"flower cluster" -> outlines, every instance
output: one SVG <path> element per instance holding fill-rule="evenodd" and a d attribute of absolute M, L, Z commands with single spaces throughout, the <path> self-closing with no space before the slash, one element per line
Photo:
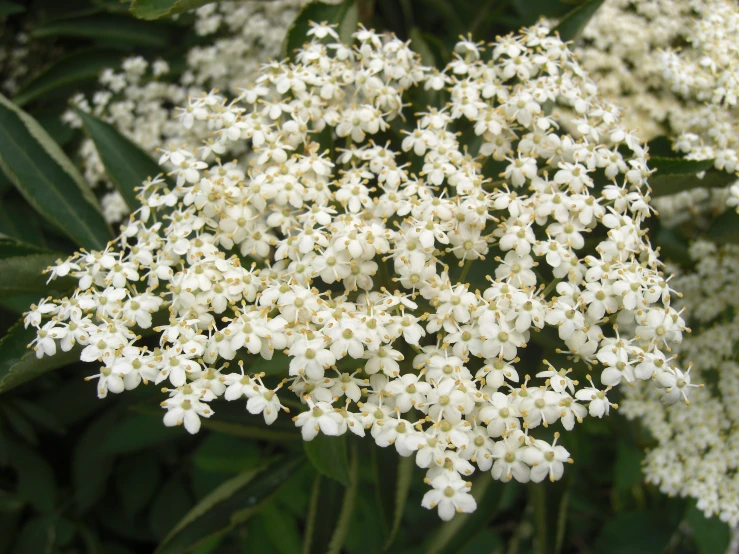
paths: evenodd
<path fill-rule="evenodd" d="M 270 2 L 254 1 L 231 1 L 212 3 L 195 10 L 194 30 L 200 36 L 209 39 L 207 43 L 196 46 L 187 52 L 185 72 L 173 78 L 171 67 L 165 60 L 148 60 L 139 56 L 125 59 L 119 69 L 106 69 L 100 76 L 101 89 L 89 98 L 79 94 L 72 100 L 76 106 L 107 121 L 147 152 L 166 147 L 174 148 L 189 144 L 198 144 L 211 136 L 213 129 L 204 121 L 185 126 L 178 122 L 176 107 L 185 105 L 189 96 L 198 96 L 214 88 L 233 94 L 253 82 L 262 63 L 279 56 L 286 33 L 298 10 L 307 0 L 275 0 Z M 105 190 L 101 200 L 104 215 L 109 222 L 120 222 L 129 210 L 122 196 L 108 180 L 102 161 L 92 140 L 86 139 L 81 143 L 80 151 L 86 180 L 91 185 Z M 65 119 L 73 126 L 80 126 L 81 122 L 73 110 L 65 113 Z M 242 156 L 245 152 L 241 145 L 230 144 L 229 156 Z M 211 99 L 221 102 L 224 96 L 213 94 Z"/>
<path fill-rule="evenodd" d="M 554 426 L 567 432 L 586 416 L 602 417 L 615 407 L 607 396 L 614 385 L 650 379 L 664 402 L 685 401 L 694 385 L 668 354 L 685 329 L 681 314 L 670 305 L 672 292 L 642 226 L 649 214 L 647 151 L 619 121 L 618 109 L 604 101 L 564 44 L 542 24 L 499 39 L 487 49 L 466 39 L 457 44 L 453 61 L 441 72 L 424 67 L 406 42 L 359 27 L 353 46 L 340 43 L 333 27 L 319 24 L 292 62 L 271 62 L 262 67 L 259 79 L 230 102 L 213 92 L 192 97 L 179 113 L 182 126 L 206 125 L 213 134 L 198 147 L 163 149 L 160 162 L 169 174 L 143 183 L 141 204 L 105 251 L 80 253 L 50 268 L 51 276 L 73 275 L 80 284 L 72 296 L 43 302 L 28 313 L 24 322 L 39 329 L 33 345 L 39 358 L 81 344 L 81 359 L 99 365 L 94 378 L 101 397 L 147 383 L 166 384 L 165 425 L 183 424 L 193 434 L 217 409 L 215 398 L 246 399 L 246 409 L 271 424 L 287 408 L 279 390 L 290 390 L 304 409 L 292 417 L 307 441 L 318 435 L 369 434 L 380 447 L 393 446 L 401 456 L 414 456 L 431 488 L 422 501 L 445 519 L 476 508 L 466 477 L 479 469 L 502 481 L 559 480 L 571 456 L 559 440 L 545 441 L 536 428 Z M 168 323 L 156 327 L 156 345 L 150 350 L 134 330 L 152 328 L 152 313 L 168 310 Z M 546 343 L 563 368 L 538 358 L 524 364 L 525 348 Z M 442 103 L 412 116 L 407 108 L 409 98 L 442 98 Z M 221 154 L 251 148 L 252 162 L 226 161 Z M 277 360 L 278 376 L 259 371 L 260 360 Z"/>
<path fill-rule="evenodd" d="M 739 319 L 733 315 L 739 308 L 739 247 L 730 244 L 719 248 L 711 242 L 698 241 L 691 248 L 690 254 L 696 263 L 696 271 L 676 277 L 677 284 L 685 293 L 698 331 L 685 339 L 677 352 L 681 357 L 694 360 L 700 370 L 700 377 L 712 385 L 695 393 L 689 410 L 676 410 L 665 406 L 648 390 L 628 390 L 623 404 L 624 412 L 629 418 L 639 418 L 659 444 L 648 452 L 644 470 L 648 480 L 658 485 L 664 493 L 697 498 L 699 508 L 709 517 L 717 514 L 724 521 L 735 527 L 739 524 L 739 412 L 739 366 L 735 346 L 739 340 Z"/>
<path fill-rule="evenodd" d="M 713 159 L 715 168 L 733 175 L 737 168 L 739 125 L 736 96 L 739 73 L 739 8 L 736 3 L 722 0 L 636 2 L 631 0 L 608 0 L 584 31 L 588 41 L 578 52 L 585 68 L 602 73 L 601 90 L 636 114 L 638 103 L 652 112 L 641 112 L 639 125 L 649 134 L 668 134 L 674 149 L 688 159 Z M 691 410 L 675 410 L 664 406 L 651 390 L 625 389 L 625 415 L 640 420 L 659 444 L 648 453 L 645 471 L 648 480 L 658 485 L 666 493 L 693 497 L 707 516 L 716 515 L 733 526 L 739 525 L 739 479 L 737 473 L 736 399 L 738 370 L 735 345 L 739 337 L 739 318 L 735 317 L 739 286 L 737 271 L 739 250 L 733 245 L 721 246 L 700 239 L 690 249 L 695 268 L 679 276 L 673 285 L 687 293 L 682 304 L 690 310 L 695 331 L 674 353 L 682 360 L 692 360 L 701 369 L 698 378 L 712 385 L 694 395 Z M 715 215 L 739 204 L 739 183 L 725 188 L 696 188 L 654 200 L 662 224 L 670 227 L 687 221 L 696 230 L 706 229 Z M 628 36 L 640 38 L 631 42 Z"/>
<path fill-rule="evenodd" d="M 584 44 L 576 50 L 583 67 L 598 76 L 601 93 L 626 109 L 633 127 L 639 129 L 641 138 L 648 139 L 665 134 L 671 138 L 674 150 L 689 160 L 713 160 L 716 169 L 734 175 L 738 169 L 739 114 L 736 97 L 739 86 L 739 6 L 730 0 L 607 0 L 584 30 Z M 655 200 L 654 205 L 659 211 L 665 224 L 676 225 L 701 213 L 725 209 L 727 197 L 732 194 L 727 188 L 694 188 L 689 191 Z"/>

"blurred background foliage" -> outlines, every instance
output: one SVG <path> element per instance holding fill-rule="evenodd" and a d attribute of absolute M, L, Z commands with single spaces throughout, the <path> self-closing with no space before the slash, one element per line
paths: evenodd
<path fill-rule="evenodd" d="M 58 147 L 75 163 L 82 132 L 65 125 L 60 118 L 74 92 L 93 93 L 100 72 L 131 55 L 166 59 L 177 72 L 188 49 L 204 40 L 192 31 L 192 16 L 185 11 L 206 2 L 197 0 L 43 0 L 0 0 L 0 44 L 13 48 L 20 32 L 25 36 L 27 73 L 13 76 L 0 59 L 0 82 L 13 81 L 2 92 L 34 119 L 25 119 L 8 104 L 0 104 L 0 162 L 0 303 L 0 427 L 0 554 L 181 552 L 266 554 L 359 553 L 655 554 L 660 552 L 714 554 L 725 552 L 731 537 L 729 528 L 717 520 L 708 520 L 688 501 L 665 497 L 642 480 L 641 459 L 652 439 L 618 415 L 602 420 L 588 419 L 568 436 L 567 446 L 577 463 L 560 482 L 531 486 L 493 482 L 488 472 L 475 477 L 473 489 L 479 510 L 442 524 L 435 513 L 419 506 L 425 488 L 412 462 L 355 437 L 319 438 L 305 445 L 287 417 L 267 428 L 260 417 L 250 417 L 240 403 L 218 403 L 218 420 L 204 420 L 204 430 L 196 436 L 162 426 L 156 391 L 144 388 L 98 401 L 94 387 L 81 379 L 88 371 L 79 363 L 36 365 L 25 348 L 31 336 L 15 323 L 26 308 L 49 292 L 37 271 L 81 246 L 92 247 L 73 228 L 77 206 L 89 201 L 66 169 L 52 185 L 60 190 L 32 189 L 9 179 L 8 147 L 12 141 L 43 174 L 60 170 L 53 154 Z M 339 6 L 308 4 L 286 42 L 287 52 L 301 44 L 308 19 L 333 21 L 351 12 L 367 25 L 410 39 L 426 64 L 444 67 L 460 34 L 487 41 L 543 18 L 558 19 L 575 10 L 566 31 L 572 39 L 601 1 L 551 0 L 347 0 Z M 133 167 L 105 164 L 116 184 L 133 176 L 145 177 L 151 160 L 110 129 L 97 128 L 116 148 L 128 150 Z M 655 226 L 651 231 L 666 257 L 686 265 L 685 247 L 694 232 L 688 225 L 672 232 Z M 651 146 L 664 175 L 691 175 L 702 168 L 672 165 L 671 152 L 658 138 Z M 74 198 L 68 214 L 52 192 Z M 30 130 L 34 120 L 48 135 L 46 142 Z M 526 358 L 535 361 L 543 355 L 535 348 L 527 349 Z M 411 92 L 416 105 L 423 105 L 423 91 Z M 275 374 L 276 366 L 250 369 Z M 106 229 L 96 238 L 104 244 Z"/>

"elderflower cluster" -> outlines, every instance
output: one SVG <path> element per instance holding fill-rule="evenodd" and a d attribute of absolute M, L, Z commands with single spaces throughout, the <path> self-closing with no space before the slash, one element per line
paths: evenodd
<path fill-rule="evenodd" d="M 25 323 L 39 329 L 32 346 L 40 358 L 81 344 L 80 360 L 97 363 L 96 384 L 100 398 L 151 382 L 165 386 L 164 425 L 182 425 L 193 434 L 217 409 L 216 398 L 246 401 L 246 409 L 271 424 L 286 407 L 285 390 L 297 396 L 291 405 L 303 407 L 293 418 L 304 439 L 351 432 L 415 459 L 431 488 L 421 503 L 446 519 L 477 508 L 466 478 L 479 468 L 501 481 L 558 480 L 571 458 L 563 442 L 543 440 L 537 428 L 551 426 L 568 432 L 586 417 L 604 417 L 614 406 L 607 396 L 614 385 L 649 379 L 664 402 L 685 400 L 694 384 L 666 353 L 685 331 L 683 316 L 670 305 L 672 293 L 642 227 L 648 215 L 649 170 L 644 146 L 619 122 L 618 109 L 605 101 L 563 43 L 542 24 L 499 39 L 487 49 L 466 39 L 457 44 L 453 61 L 441 72 L 424 67 L 406 42 L 359 27 L 352 45 L 342 44 L 332 26 L 314 24 L 295 61 L 264 64 L 257 81 L 230 102 L 211 92 L 190 98 L 181 125 L 207 124 L 213 135 L 198 147 L 165 149 L 160 161 L 169 173 L 144 183 L 140 206 L 104 252 L 82 252 L 50 268 L 51 277 L 74 276 L 79 284 L 72 296 L 44 301 L 26 314 Z M 153 327 L 152 348 L 134 329 L 151 329 L 156 312 L 168 313 L 168 323 Z M 406 102 L 430 97 L 447 99 L 414 115 Z M 252 162 L 224 160 L 220 152 L 252 148 Z M 541 358 L 543 344 L 554 357 L 557 366 Z M 278 372 L 262 372 L 266 359 Z"/>
<path fill-rule="evenodd" d="M 110 123 L 145 151 L 152 152 L 164 147 L 175 148 L 188 144 L 195 145 L 210 137 L 214 129 L 206 122 L 193 118 L 192 111 L 181 115 L 191 123 L 186 125 L 177 121 L 178 107 L 187 104 L 188 97 L 201 95 L 210 89 L 219 89 L 232 95 L 255 80 L 260 65 L 269 59 L 278 57 L 288 29 L 298 10 L 307 0 L 274 0 L 269 2 L 251 0 L 212 3 L 195 10 L 194 29 L 197 35 L 210 39 L 207 43 L 195 46 L 187 52 L 185 71 L 180 75 L 174 74 L 170 64 L 161 59 L 150 61 L 138 56 L 124 60 L 119 70 L 107 69 L 100 76 L 101 88 L 88 99 L 80 94 L 72 100 L 76 107 L 92 113 Z M 86 180 L 91 186 L 105 190 L 101 200 L 104 216 L 108 222 L 119 222 L 130 212 L 122 196 L 108 180 L 102 161 L 92 140 L 86 138 L 79 147 Z M 220 144 L 230 150 L 219 152 L 233 156 L 245 154 L 244 144 Z M 75 127 L 81 126 L 81 122 L 73 110 L 65 113 L 65 120 Z M 226 97 L 215 93 L 210 95 L 210 101 L 220 104 Z"/>
<path fill-rule="evenodd" d="M 739 398 L 739 362 L 736 345 L 739 340 L 739 318 L 735 315 L 739 309 L 739 247 L 733 244 L 719 247 L 708 241 L 697 241 L 690 249 L 691 258 L 696 262 L 695 271 L 676 277 L 677 284 L 688 299 L 695 332 L 686 338 L 677 351 L 682 358 L 694 360 L 707 386 L 693 395 L 689 409 L 677 410 L 663 405 L 649 389 L 627 390 L 622 410 L 629 418 L 639 418 L 658 444 L 648 452 L 644 469 L 648 481 L 657 484 L 664 493 L 697 498 L 697 506 L 709 517 L 716 515 L 734 527 L 739 525 Z"/>
<path fill-rule="evenodd" d="M 736 101 L 739 81 L 739 5 L 731 0 L 607 0 L 584 30 L 584 43 L 576 50 L 583 67 L 598 77 L 599 87 L 603 95 L 625 107 L 634 128 L 640 129 L 640 136 L 646 140 L 661 134 L 669 136 L 677 153 L 689 160 L 713 160 L 716 169 L 734 175 L 739 167 L 739 108 Z M 663 223 L 674 226 L 702 213 L 725 210 L 727 197 L 735 197 L 739 203 L 739 186 L 731 190 L 723 188 L 696 188 L 671 196 L 655 199 L 654 204 L 662 215 Z"/>

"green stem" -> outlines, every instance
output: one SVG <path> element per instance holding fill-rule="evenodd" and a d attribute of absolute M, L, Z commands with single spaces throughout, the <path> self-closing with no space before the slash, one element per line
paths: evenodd
<path fill-rule="evenodd" d="M 465 262 L 465 264 L 459 277 L 458 280 L 459 283 L 464 283 L 470 270 L 473 260 L 469 259 Z"/>

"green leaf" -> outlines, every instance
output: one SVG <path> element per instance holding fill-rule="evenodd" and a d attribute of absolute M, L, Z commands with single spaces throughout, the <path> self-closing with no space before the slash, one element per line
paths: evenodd
<path fill-rule="evenodd" d="M 51 252 L 0 235 L 0 298 L 31 293 L 48 293 L 51 288 L 60 290 L 65 288 L 61 283 L 56 283 L 51 287 L 46 284 L 48 278 L 42 272 L 57 260 L 66 256 L 62 254 Z M 64 280 L 71 289 L 73 279 Z"/>
<path fill-rule="evenodd" d="M 350 486 L 350 471 L 347 453 L 346 436 L 341 436 L 337 437 L 329 436 L 319 433 L 313 440 L 304 442 L 303 446 L 308 458 L 313 465 L 320 473 L 337 481 L 345 486 Z"/>
<path fill-rule="evenodd" d="M 32 117 L 18 108 L 0 94 L 0 166 L 26 200 L 46 219 L 71 238 L 79 245 L 88 248 L 103 249 L 112 232 L 103 217 L 96 198 L 77 170 L 61 149 Z"/>
<path fill-rule="evenodd" d="M 413 455 L 401 459 L 398 464 L 395 501 L 395 509 L 393 517 L 393 522 L 391 531 L 384 548 L 386 551 L 394 540 L 400 526 L 405 508 L 415 467 L 415 463 Z"/>
<path fill-rule="evenodd" d="M 567 519 L 567 510 L 570 496 L 569 491 L 571 484 L 571 479 L 565 479 L 552 483 L 531 483 L 529 487 L 529 494 L 530 502 L 533 506 L 535 533 L 534 539 L 535 551 L 539 554 L 559 554 L 563 544 Z"/>
<path fill-rule="evenodd" d="M 587 24 L 595 13 L 605 1 L 603 0 L 588 0 L 567 14 L 553 30 L 553 32 L 558 33 L 562 41 L 573 41 L 578 38 Z"/>
<path fill-rule="evenodd" d="M 651 157 L 649 160 L 649 166 L 653 169 L 657 170 L 655 175 L 659 176 L 681 174 L 694 174 L 714 168 L 714 160 L 690 160 L 682 158 L 658 157 Z"/>
<path fill-rule="evenodd" d="M 302 457 L 293 457 L 270 467 L 265 467 L 249 470 L 225 482 L 195 505 L 178 523 L 156 550 L 157 554 L 172 554 L 186 552 L 205 540 L 222 533 L 247 520 L 258 511 L 263 504 L 277 492 L 280 487 L 303 463 Z"/>
<path fill-rule="evenodd" d="M 161 471 L 158 462 L 152 457 L 150 451 L 123 458 L 116 468 L 114 475 L 115 485 L 119 495 L 124 512 L 131 521 L 140 513 L 153 497 L 161 478 Z"/>
<path fill-rule="evenodd" d="M 38 439 L 32 424 L 27 419 L 23 414 L 16 410 L 12 403 L 8 403 L 0 407 L 5 416 L 10 428 L 27 443 L 29 443 L 35 446 L 38 444 Z"/>
<path fill-rule="evenodd" d="M 31 504 L 39 511 L 48 512 L 54 508 L 56 497 L 56 486 L 54 472 L 51 465 L 35 451 L 19 443 L 10 443 L 10 462 L 18 474 L 18 496 Z"/>
<path fill-rule="evenodd" d="M 0 341 L 0 393 L 6 392 L 29 380 L 33 379 L 47 372 L 64 366 L 79 359 L 79 346 L 68 352 L 59 351 L 53 356 L 48 356 L 38 359 L 33 349 L 27 347 L 36 337 L 36 330 L 31 327 L 25 329 L 21 319 L 8 332 Z"/>
<path fill-rule="evenodd" d="M 143 22 L 124 15 L 106 14 L 97 14 L 92 16 L 60 20 L 37 27 L 30 32 L 31 38 L 66 37 L 94 39 L 112 41 L 121 41 L 131 45 L 161 48 L 166 47 L 173 36 L 168 26 Z"/>
<path fill-rule="evenodd" d="M 294 21 L 287 34 L 283 47 L 283 54 L 292 58 L 295 51 L 303 46 L 309 39 L 307 33 L 310 29 L 309 21 L 320 23 L 339 24 L 338 32 L 342 41 L 351 44 L 351 35 L 356 31 L 358 18 L 357 0 L 345 0 L 338 4 L 328 4 L 314 0 L 303 8 Z"/>
<path fill-rule="evenodd" d="M 713 241 L 721 243 L 731 242 L 732 243 L 739 243 L 739 216 L 734 207 L 731 207 L 713 220 L 706 233 L 707 238 Z"/>
<path fill-rule="evenodd" d="M 104 494 L 108 479 L 112 473 L 113 464 L 110 456 L 100 445 L 104 443 L 113 428 L 120 418 L 120 412 L 108 409 L 99 416 L 93 419 L 76 442 L 72 457 L 72 478 L 75 494 L 74 499 L 80 512 L 84 512 L 91 508 Z"/>
<path fill-rule="evenodd" d="M 267 540 L 265 545 L 268 550 L 272 552 L 278 552 L 281 554 L 301 554 L 301 537 L 296 518 L 291 514 L 278 506 L 275 500 L 268 502 L 251 524 L 255 527 L 262 529 Z"/>
<path fill-rule="evenodd" d="M 653 554 L 662 552 L 669 542 L 676 528 L 663 513 L 655 511 L 624 512 L 608 519 L 595 542 L 593 552 L 600 554 Z"/>
<path fill-rule="evenodd" d="M 725 523 L 714 517 L 710 518 L 706 518 L 702 511 L 697 508 L 694 502 L 691 503 L 686 511 L 685 518 L 693 532 L 693 538 L 699 550 L 700 554 L 705 554 L 722 553 L 727 552 L 731 542 L 732 532 L 731 528 Z"/>
<path fill-rule="evenodd" d="M 159 491 L 151 506 L 148 519 L 152 531 L 155 537 L 160 538 L 166 537 L 170 529 L 192 508 L 193 502 L 192 496 L 178 475 L 174 474 Z"/>
<path fill-rule="evenodd" d="M 714 160 L 689 160 L 681 158 L 661 157 L 651 157 L 648 165 L 658 171 L 649 178 L 649 184 L 652 191 L 651 196 L 656 197 L 674 194 L 695 188 L 704 188 L 723 187 L 736 180 L 737 176 L 714 169 Z M 705 173 L 700 178 L 697 173 Z"/>
<path fill-rule="evenodd" d="M 208 472 L 237 473 L 256 468 L 260 463 L 260 451 L 256 444 L 239 440 L 224 435 L 210 434 L 196 450 L 193 455 L 193 463 L 198 468 Z"/>
<path fill-rule="evenodd" d="M 432 67 L 436 66 L 436 60 L 434 54 L 420 30 L 416 26 L 410 30 L 409 38 L 411 39 L 411 48 L 420 55 L 423 64 Z"/>
<path fill-rule="evenodd" d="M 12 99 L 18 106 L 22 106 L 31 101 L 56 91 L 61 88 L 90 81 L 96 81 L 103 70 L 112 67 L 116 67 L 120 64 L 121 54 L 110 50 L 101 50 L 96 49 L 77 52 L 60 59 L 48 67 L 25 84 Z"/>
<path fill-rule="evenodd" d="M 204 5 L 211 3 L 216 0 L 133 0 L 130 10 L 137 18 L 149 20 L 156 19 L 169 16 L 198 8 Z"/>
<path fill-rule="evenodd" d="M 324 478 L 318 473 L 314 480 L 307 515 L 305 530 L 303 534 L 303 545 L 302 554 L 326 554 L 334 534 L 335 522 L 339 519 L 342 509 L 343 500 L 347 489 L 334 480 Z"/>
<path fill-rule="evenodd" d="M 337 521 L 328 547 L 327 554 L 340 554 L 348 532 L 354 510 L 357 493 L 359 486 L 359 477 L 358 473 L 359 463 L 359 458 L 357 450 L 356 442 L 353 442 L 352 449 L 352 459 L 349 477 L 349 486 L 345 492 L 340 513 Z"/>
<path fill-rule="evenodd" d="M 152 178 L 162 173 L 161 169 L 156 162 L 136 145 L 120 133 L 112 125 L 80 110 L 76 110 L 95 145 L 109 177 L 117 187 L 132 212 L 139 205 L 135 190 L 148 178 Z"/>
<path fill-rule="evenodd" d="M 642 468 L 642 461 L 644 457 L 644 451 L 636 447 L 625 441 L 621 441 L 618 446 L 616 460 L 614 468 L 614 486 L 616 490 L 622 491 L 629 490 L 635 485 L 641 483 L 643 479 Z"/>
<path fill-rule="evenodd" d="M 51 554 L 56 551 L 54 548 L 56 540 L 56 517 L 52 515 L 45 515 L 32 518 L 25 522 L 13 549 L 14 554 Z"/>
<path fill-rule="evenodd" d="M 290 431 L 284 430 L 270 429 L 267 427 L 261 427 L 241 424 L 224 421 L 213 420 L 209 419 L 202 422 L 202 426 L 215 432 L 234 436 L 250 438 L 261 440 L 280 442 L 301 440 L 300 434 Z"/>
<path fill-rule="evenodd" d="M 675 194 L 679 192 L 696 188 L 716 188 L 725 187 L 737 179 L 735 175 L 713 169 L 707 171 L 701 179 L 695 174 L 680 174 L 664 175 L 656 174 L 648 180 L 651 190 L 652 188 L 651 196 L 656 197 Z"/>
<path fill-rule="evenodd" d="M 0 16 L 4 16 L 11 15 L 24 12 L 27 9 L 23 5 L 16 2 L 11 1 L 7 0 L 2 0 L 0 3 Z"/>
<path fill-rule="evenodd" d="M 16 398 L 12 404 L 28 419 L 44 429 L 61 436 L 67 431 L 56 417 L 37 402 L 33 402 L 18 398 Z"/>
<path fill-rule="evenodd" d="M 146 415 L 137 414 L 126 418 L 115 426 L 108 435 L 101 447 L 107 453 L 112 455 L 132 452 L 153 447 L 153 446 L 181 438 L 182 434 L 177 429 L 163 426 L 161 422 Z"/>

